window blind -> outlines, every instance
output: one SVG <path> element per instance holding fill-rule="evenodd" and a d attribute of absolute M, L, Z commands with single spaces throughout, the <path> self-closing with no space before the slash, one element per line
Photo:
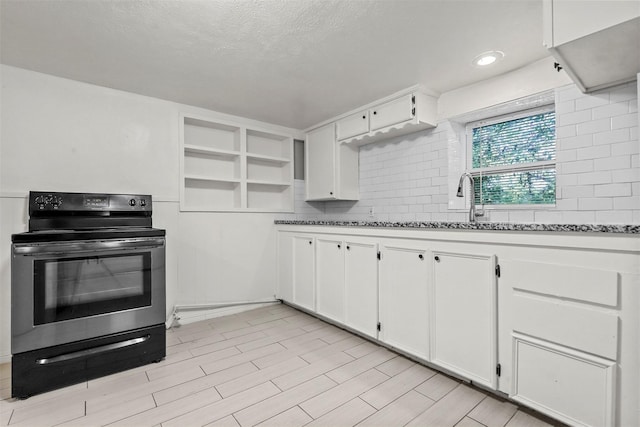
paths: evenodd
<path fill-rule="evenodd" d="M 556 178 L 555 167 L 555 113 L 551 111 L 471 128 L 472 148 L 472 173 L 475 178 L 476 204 L 555 204 L 555 182 Z"/>

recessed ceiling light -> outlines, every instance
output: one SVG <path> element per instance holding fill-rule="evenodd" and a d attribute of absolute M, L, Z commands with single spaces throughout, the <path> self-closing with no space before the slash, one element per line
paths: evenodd
<path fill-rule="evenodd" d="M 479 67 L 484 67 L 495 63 L 499 61 L 504 57 L 504 53 L 500 51 L 488 51 L 480 54 L 476 56 L 472 62 L 474 66 Z"/>

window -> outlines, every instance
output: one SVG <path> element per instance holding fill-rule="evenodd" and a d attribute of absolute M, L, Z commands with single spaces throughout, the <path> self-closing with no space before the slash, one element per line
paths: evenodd
<path fill-rule="evenodd" d="M 467 124 L 468 156 L 468 167 L 475 180 L 475 195 L 477 204 L 492 205 L 528 205 L 555 204 L 556 175 L 555 164 L 555 113 L 551 107 L 529 111 Z"/>

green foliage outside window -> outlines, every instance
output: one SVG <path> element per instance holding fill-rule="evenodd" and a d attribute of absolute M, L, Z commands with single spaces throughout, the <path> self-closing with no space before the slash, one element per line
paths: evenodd
<path fill-rule="evenodd" d="M 548 164 L 555 159 L 555 113 L 552 111 L 507 121 L 473 128 L 472 133 L 472 172 L 476 178 L 476 204 L 555 204 L 555 166 Z M 536 165 L 537 162 L 547 162 L 546 164 Z M 491 170 L 497 167 L 501 170 Z"/>

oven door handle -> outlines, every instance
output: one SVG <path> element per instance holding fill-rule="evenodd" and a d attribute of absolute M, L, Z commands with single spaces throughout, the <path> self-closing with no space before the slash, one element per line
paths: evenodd
<path fill-rule="evenodd" d="M 141 249 L 146 250 L 157 247 L 165 246 L 165 238 L 153 238 L 151 239 L 132 239 L 108 241 L 89 241 L 39 244 L 14 244 L 13 252 L 17 255 L 29 255 L 58 254 L 83 253 L 96 251 L 133 250 Z"/>

